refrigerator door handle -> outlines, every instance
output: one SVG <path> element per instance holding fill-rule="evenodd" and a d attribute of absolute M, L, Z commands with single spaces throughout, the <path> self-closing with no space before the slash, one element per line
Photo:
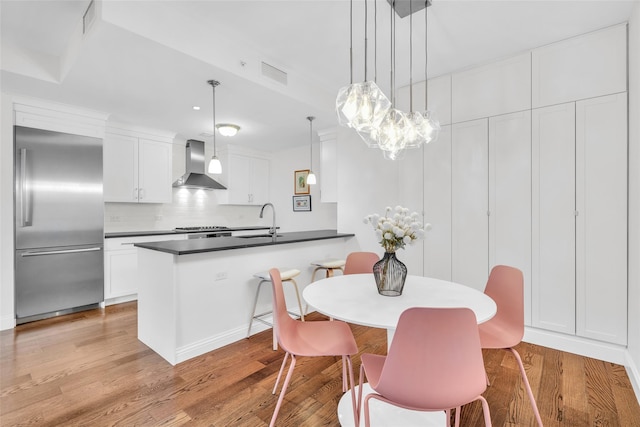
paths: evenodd
<path fill-rule="evenodd" d="M 27 149 L 21 147 L 20 152 L 20 187 L 19 185 L 20 193 L 21 215 L 21 226 L 23 227 L 32 226 L 32 216 L 30 187 L 28 184 L 27 161 Z"/>
<path fill-rule="evenodd" d="M 68 254 L 73 253 L 90 252 L 99 251 L 103 248 L 99 247 L 90 247 L 92 248 L 74 249 L 55 251 L 50 251 L 28 252 L 24 252 L 20 255 L 23 257 L 27 257 L 45 255 Z"/>

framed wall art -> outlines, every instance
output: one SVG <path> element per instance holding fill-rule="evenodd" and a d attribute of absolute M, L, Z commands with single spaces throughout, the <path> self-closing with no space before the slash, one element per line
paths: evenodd
<path fill-rule="evenodd" d="M 307 183 L 307 177 L 310 171 L 308 170 L 296 170 L 294 173 L 294 194 L 310 194 L 310 187 Z"/>
<path fill-rule="evenodd" d="M 300 196 L 293 196 L 293 211 L 298 212 L 311 211 L 311 195 L 302 195 Z"/>

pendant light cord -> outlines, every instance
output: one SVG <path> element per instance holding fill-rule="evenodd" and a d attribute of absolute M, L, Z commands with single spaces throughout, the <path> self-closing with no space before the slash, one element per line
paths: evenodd
<path fill-rule="evenodd" d="M 424 112 L 428 111 L 428 68 L 427 70 L 428 62 L 428 8 L 430 3 L 429 0 L 425 0 L 425 103 Z"/>
<path fill-rule="evenodd" d="M 312 150 L 313 152 L 312 143 L 312 121 L 316 118 L 313 116 L 309 116 L 308 115 L 307 120 L 309 120 L 310 125 L 310 129 L 309 133 L 310 137 L 309 136 L 310 144 L 310 168 L 311 174 L 313 170 L 312 159 Z"/>
<path fill-rule="evenodd" d="M 410 106 L 410 113 L 413 113 L 413 81 L 412 77 L 413 63 L 412 59 L 413 49 L 412 39 L 413 33 L 413 3 L 414 2 L 410 1 L 410 28 L 409 47 L 410 51 L 409 56 L 409 66 L 410 82 L 409 86 L 410 90 L 409 96 Z"/>
<path fill-rule="evenodd" d="M 216 106 L 215 99 L 215 88 L 220 84 L 219 81 L 213 80 L 209 80 L 208 83 L 212 86 L 213 92 L 213 99 L 212 103 L 213 109 L 212 107 L 213 115 L 213 142 L 214 150 L 213 157 L 216 158 L 216 117 L 215 104 Z"/>
<path fill-rule="evenodd" d="M 350 33 L 350 84 L 353 84 L 353 0 L 350 0 L 350 25 L 349 29 Z"/>

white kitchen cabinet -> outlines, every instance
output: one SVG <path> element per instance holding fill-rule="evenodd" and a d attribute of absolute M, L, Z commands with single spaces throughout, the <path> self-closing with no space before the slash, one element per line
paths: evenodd
<path fill-rule="evenodd" d="M 269 201 L 269 159 L 230 153 L 226 157 L 226 184 L 227 190 L 221 193 L 219 201 L 221 204 L 242 205 L 261 205 Z"/>
<path fill-rule="evenodd" d="M 452 115 L 453 123 L 457 123 L 509 113 L 531 109 L 531 56 L 530 51 L 522 54 L 500 61 L 466 70 L 452 75 L 451 80 Z"/>
<path fill-rule="evenodd" d="M 579 36 L 532 50 L 532 104 L 533 108 L 557 104 L 626 91 L 627 79 L 627 35 L 626 24 L 621 24 L 606 29 Z"/>
<path fill-rule="evenodd" d="M 151 203 L 172 203 L 172 147 L 170 143 L 125 135 L 111 134 L 107 133 L 103 149 L 104 177 L 104 202 Z"/>
<path fill-rule="evenodd" d="M 627 103 L 625 94 L 617 94 L 533 110 L 533 220 L 533 326 L 622 345 L 626 344 L 627 306 Z"/>
<path fill-rule="evenodd" d="M 452 281 L 473 287 L 479 290 L 484 290 L 488 274 L 488 119 L 483 119 L 452 125 L 452 182 Z"/>
<path fill-rule="evenodd" d="M 532 326 L 569 334 L 575 334 L 575 111 L 573 103 L 532 110 L 532 249 Z"/>
<path fill-rule="evenodd" d="M 576 202 L 577 206 L 576 229 L 576 333 L 580 336 L 625 345 L 627 337 L 627 158 L 627 94 L 618 94 L 576 102 Z"/>
<path fill-rule="evenodd" d="M 138 266 L 137 249 L 133 244 L 138 243 L 157 241 L 176 240 L 182 240 L 187 238 L 187 234 L 172 234 L 168 235 L 140 236 L 111 238 L 105 239 L 105 259 L 104 296 L 105 300 L 113 300 L 119 298 L 128 297 L 132 300 L 137 293 L 138 281 L 137 272 Z"/>
<path fill-rule="evenodd" d="M 452 224 L 451 201 L 451 181 L 452 177 L 451 158 L 452 154 L 451 141 L 451 126 L 442 126 L 438 140 L 426 145 L 424 149 L 424 220 L 432 225 L 432 229 L 426 233 L 424 244 L 424 276 L 446 280 L 451 280 L 451 230 Z"/>
<path fill-rule="evenodd" d="M 489 269 L 496 265 L 510 265 L 523 271 L 525 287 L 525 324 L 531 324 L 530 304 L 531 300 L 531 111 L 525 111 L 489 118 Z"/>

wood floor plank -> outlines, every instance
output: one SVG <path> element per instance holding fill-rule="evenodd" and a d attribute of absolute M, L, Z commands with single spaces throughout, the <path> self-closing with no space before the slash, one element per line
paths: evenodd
<path fill-rule="evenodd" d="M 137 339 L 136 303 L 126 303 L 101 309 L 18 326 L 13 330 L 0 332 L 0 426 L 235 426 L 259 427 L 268 425 L 278 397 L 271 393 L 284 353 L 272 350 L 270 329 L 173 367 Z M 545 425 L 549 427 L 600 426 L 640 427 L 640 409 L 624 367 L 521 342 L 517 347 L 521 355 Z M 299 358 L 277 422 L 277 426 L 294 427 L 339 426 L 336 409 L 342 394 L 342 358 Z M 514 357 L 506 350 L 483 350 L 483 356 L 491 385 L 484 394 L 489 403 L 493 426 L 535 426 L 535 420 Z M 360 350 L 353 360 L 357 380 L 361 352 L 386 354 L 386 331 L 350 324 Z M 483 423 L 480 403 L 472 403 L 462 408 L 462 425 L 475 427 Z M 326 319 L 316 313 L 311 313 L 308 320 Z"/>

